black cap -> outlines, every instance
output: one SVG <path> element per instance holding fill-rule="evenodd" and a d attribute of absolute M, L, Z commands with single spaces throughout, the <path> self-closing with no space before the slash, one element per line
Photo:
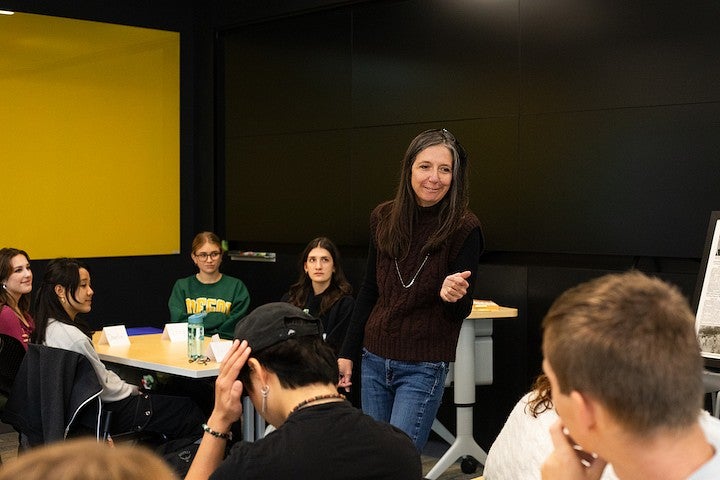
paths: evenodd
<path fill-rule="evenodd" d="M 273 302 L 258 307 L 245 317 L 239 321 L 234 330 L 234 338 L 241 340 L 247 340 L 250 347 L 256 352 L 286 340 L 306 336 L 321 336 L 323 332 L 322 324 L 319 319 L 312 316 L 295 306 L 285 302 Z"/>

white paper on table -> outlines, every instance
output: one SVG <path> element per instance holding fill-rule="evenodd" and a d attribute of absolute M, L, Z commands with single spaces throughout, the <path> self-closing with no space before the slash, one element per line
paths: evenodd
<path fill-rule="evenodd" d="M 111 346 L 115 346 L 130 345 L 130 341 L 126 329 L 124 325 L 112 326 L 104 327 L 98 341 L 99 344 L 108 344 Z"/>
<path fill-rule="evenodd" d="M 229 350 L 232 345 L 232 341 L 228 340 L 221 340 L 218 334 L 212 336 L 205 353 L 206 357 L 213 361 L 221 362 L 227 354 Z"/>
<path fill-rule="evenodd" d="M 187 342 L 188 336 L 188 326 L 187 322 L 182 323 L 166 323 L 162 335 L 162 340 L 168 340 L 173 343 L 176 342 Z"/>

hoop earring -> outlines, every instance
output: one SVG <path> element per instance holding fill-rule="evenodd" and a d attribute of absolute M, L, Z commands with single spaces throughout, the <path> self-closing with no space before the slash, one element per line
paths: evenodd
<path fill-rule="evenodd" d="M 3 282 L 2 287 L 4 290 L 7 290 L 5 282 L 4 284 Z"/>
<path fill-rule="evenodd" d="M 266 413 L 267 399 L 270 388 L 269 385 L 266 384 L 266 385 L 262 387 L 261 392 L 262 398 L 261 413 Z"/>

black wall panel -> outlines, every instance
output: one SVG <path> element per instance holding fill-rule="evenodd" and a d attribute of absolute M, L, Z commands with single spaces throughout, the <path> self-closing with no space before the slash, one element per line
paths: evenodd
<path fill-rule="evenodd" d="M 256 137 L 242 137 L 227 151 L 232 157 L 256 159 L 257 165 L 229 162 L 226 173 L 227 238 L 255 242 L 280 241 L 288 243 L 304 243 L 317 236 L 330 235 L 340 244 L 350 243 L 349 225 L 347 221 L 348 195 L 351 183 L 348 134 L 343 131 L 321 131 L 302 134 L 267 135 Z"/>
<path fill-rule="evenodd" d="M 353 122 L 357 126 L 443 121 L 513 114 L 517 111 L 518 100 L 517 25 L 517 2 L 495 2 L 418 0 L 401 2 L 377 2 L 353 8 Z"/>
<path fill-rule="evenodd" d="M 519 218 L 520 238 L 533 240 L 524 245 L 528 251 L 681 257 L 696 257 L 702 252 L 704 238 L 700 226 L 707 223 L 708 214 L 720 201 L 718 160 L 720 156 L 720 103 L 709 103 L 640 108 L 570 112 L 522 116 L 520 128 L 520 155 L 523 171 L 517 184 L 521 208 Z"/>
<path fill-rule="evenodd" d="M 311 131 L 346 128 L 350 126 L 351 46 L 351 16 L 348 10 L 332 10 L 243 27 L 223 36 L 224 62 L 224 128 L 228 143 L 239 137 L 301 131 Z M 253 165 L 263 159 L 253 159 L 248 162 Z M 247 162 L 246 158 L 234 160 Z"/>
<path fill-rule="evenodd" d="M 713 0 L 686 2 L 675 0 L 640 0 L 636 1 L 610 0 L 577 1 L 573 0 L 552 0 L 539 2 L 528 0 L 521 2 L 520 14 L 521 30 L 522 113 L 532 113 L 694 103 L 719 101 L 720 58 L 717 54 L 717 46 L 720 42 L 720 30 L 716 27 L 720 14 L 720 3 Z"/>
<path fill-rule="evenodd" d="M 487 242 L 496 249 L 516 239 L 517 193 L 505 187 L 518 174 L 517 153 L 517 4 L 510 3 L 487 5 L 462 1 L 425 1 L 375 2 L 281 18 L 231 29 L 221 35 L 223 83 L 224 154 L 222 214 L 227 237 L 243 249 L 266 243 L 302 243 L 320 234 L 330 235 L 339 245 L 364 246 L 368 240 L 368 216 L 375 204 L 393 197 L 403 153 L 411 138 L 426 128 L 447 127 L 459 137 L 471 154 L 473 185 L 472 207 L 494 229 Z"/>
<path fill-rule="evenodd" d="M 367 214 L 376 204 L 393 196 L 402 155 L 410 139 L 424 128 L 447 127 L 457 135 L 471 154 L 471 206 L 484 223 L 488 251 L 560 253 L 698 258 L 709 212 L 720 207 L 719 175 L 714 166 L 720 156 L 720 59 L 714 52 L 720 36 L 715 24 L 720 8 L 716 2 L 525 1 L 499 2 L 411 0 L 384 2 L 360 2 L 237 27 L 223 33 L 225 82 L 221 97 L 225 99 L 225 219 L 229 238 L 250 248 L 255 242 L 302 243 L 322 232 L 345 246 L 367 245 Z M 288 210 L 287 183 L 294 184 L 299 202 Z M 244 171 L 267 171 L 248 185 Z M 323 186 L 310 186 L 322 177 Z"/>

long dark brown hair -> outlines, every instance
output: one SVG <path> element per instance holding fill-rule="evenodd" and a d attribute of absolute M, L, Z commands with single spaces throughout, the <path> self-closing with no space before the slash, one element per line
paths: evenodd
<path fill-rule="evenodd" d="M 308 258 L 310 252 L 315 248 L 323 248 L 329 252 L 333 260 L 334 270 L 329 285 L 323 295 L 318 316 L 322 316 L 326 312 L 342 297 L 352 293 L 352 287 L 344 275 L 340 261 L 340 255 L 339 251 L 332 241 L 326 237 L 318 237 L 309 242 L 300 256 L 298 266 L 300 273 L 298 280 L 290 288 L 288 295 L 288 302 L 300 308 L 305 307 L 305 302 L 309 294 L 312 290 L 312 281 L 308 275 L 304 270 L 304 265 Z"/>
<path fill-rule="evenodd" d="M 412 167 L 417 155 L 426 148 L 436 145 L 443 145 L 449 149 L 453 158 L 452 175 L 452 182 L 446 195 L 438 202 L 439 206 L 438 225 L 423 247 L 422 254 L 439 248 L 459 227 L 468 207 L 469 199 L 468 179 L 469 165 L 465 150 L 452 134 L 447 129 L 431 129 L 421 133 L 412 140 L 403 158 L 399 184 L 394 200 L 388 203 L 388 208 L 384 210 L 385 214 L 380 218 L 377 230 L 377 248 L 382 252 L 392 257 L 403 258 L 407 255 L 411 241 L 413 225 L 418 214 L 419 209 L 411 183 Z"/>
<path fill-rule="evenodd" d="M 12 272 L 12 268 L 11 259 L 18 255 L 24 255 L 28 262 L 30 261 L 28 254 L 22 250 L 14 248 L 2 248 L 0 251 L 0 280 L 4 283 L 9 277 Z M 30 294 L 22 294 L 18 300 L 17 305 L 17 309 L 24 314 L 28 313 L 30 308 Z M 4 288 L 0 287 L 0 306 L 7 305 L 11 308 L 15 307 L 14 302 L 9 294 Z"/>
<path fill-rule="evenodd" d="M 93 334 L 87 323 L 76 317 L 75 321 L 71 319 L 63 307 L 55 290 L 56 284 L 65 287 L 67 297 L 77 301 L 75 294 L 80 282 L 80 268 L 88 269 L 80 260 L 68 258 L 58 258 L 48 262 L 42 281 L 35 296 L 33 316 L 36 323 L 36 327 L 31 339 L 33 343 L 44 343 L 49 319 L 75 326 L 89 337 Z"/>

